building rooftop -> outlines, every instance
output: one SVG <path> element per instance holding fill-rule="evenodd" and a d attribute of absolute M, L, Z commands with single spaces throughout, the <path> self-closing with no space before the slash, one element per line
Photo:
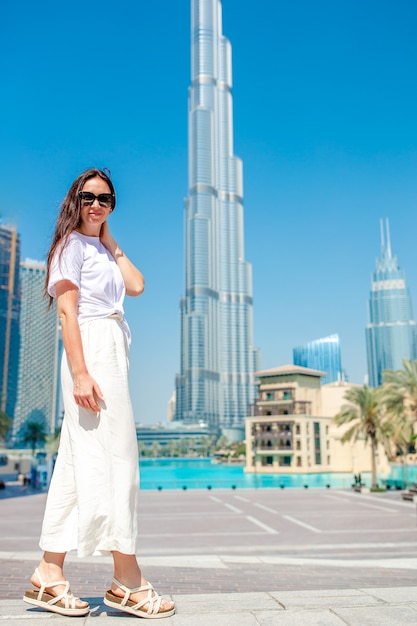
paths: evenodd
<path fill-rule="evenodd" d="M 266 370 L 255 372 L 255 377 L 282 376 L 292 374 L 299 374 L 307 376 L 320 377 L 324 377 L 328 374 L 325 372 L 296 365 L 290 364 L 286 365 L 277 367 Z"/>
<path fill-rule="evenodd" d="M 323 384 L 321 388 L 345 388 L 347 389 L 353 387 L 361 387 L 362 385 L 358 383 L 354 383 L 347 381 L 334 381 L 332 382 Z"/>

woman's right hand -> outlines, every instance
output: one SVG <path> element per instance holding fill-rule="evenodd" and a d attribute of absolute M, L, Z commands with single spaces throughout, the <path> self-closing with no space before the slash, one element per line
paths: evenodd
<path fill-rule="evenodd" d="M 101 407 L 98 401 L 104 401 L 103 395 L 99 386 L 93 378 L 87 373 L 81 374 L 74 377 L 74 397 L 77 404 L 84 409 L 94 412 L 100 412 Z"/>
<path fill-rule="evenodd" d="M 96 413 L 101 410 L 99 401 L 103 402 L 104 400 L 101 390 L 97 383 L 89 374 L 85 362 L 81 337 L 80 328 L 77 317 L 78 301 L 78 288 L 68 280 L 61 280 L 56 285 L 56 290 L 58 301 L 58 313 L 61 321 L 62 329 L 62 334 L 65 351 L 73 374 L 75 403 L 85 409 Z"/>

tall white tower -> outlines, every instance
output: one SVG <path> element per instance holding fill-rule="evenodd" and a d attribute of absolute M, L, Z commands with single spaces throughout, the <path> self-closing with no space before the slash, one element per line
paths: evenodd
<path fill-rule="evenodd" d="M 176 418 L 188 422 L 206 422 L 215 430 L 221 430 L 232 439 L 243 433 L 244 419 L 254 396 L 253 373 L 258 367 L 258 351 L 253 347 L 252 296 L 251 265 L 244 259 L 243 191 L 242 162 L 233 153 L 232 71 L 231 43 L 222 35 L 222 9 L 220 0 L 191 0 L 191 85 L 189 89 L 189 194 L 185 204 L 185 294 L 181 301 L 181 355 L 180 372 L 176 380 Z"/>

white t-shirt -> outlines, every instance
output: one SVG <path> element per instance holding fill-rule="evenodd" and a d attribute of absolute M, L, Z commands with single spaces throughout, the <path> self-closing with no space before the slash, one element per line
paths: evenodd
<path fill-rule="evenodd" d="M 56 299 L 56 284 L 62 280 L 68 280 L 78 288 L 78 319 L 80 324 L 88 320 L 106 317 L 117 313 L 121 318 L 129 339 L 130 335 L 129 329 L 124 317 L 123 303 L 125 295 L 125 285 L 120 271 L 114 259 L 110 253 L 100 241 L 99 237 L 87 236 L 73 230 L 60 257 L 61 247 L 57 249 L 52 259 L 48 285 L 48 293 Z"/>

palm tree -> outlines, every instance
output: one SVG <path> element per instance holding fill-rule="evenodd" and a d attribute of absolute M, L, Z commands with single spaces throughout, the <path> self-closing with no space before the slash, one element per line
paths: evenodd
<path fill-rule="evenodd" d="M 0 410 L 0 441 L 4 441 L 9 430 L 12 424 L 12 420 L 11 419 L 4 411 Z"/>
<path fill-rule="evenodd" d="M 175 440 L 171 440 L 167 442 L 166 447 L 167 456 L 172 457 L 178 456 L 178 446 L 176 441 Z"/>
<path fill-rule="evenodd" d="M 342 443 L 353 440 L 355 442 L 361 438 L 370 443 L 371 449 L 372 488 L 377 488 L 376 465 L 376 455 L 378 443 L 382 443 L 386 447 L 392 427 L 385 419 L 385 409 L 383 399 L 382 388 L 373 389 L 365 385 L 362 387 L 353 387 L 348 390 L 345 395 L 345 399 L 349 404 L 343 405 L 340 411 L 334 418 L 335 423 L 339 426 L 353 423 L 352 425 L 344 434 L 341 439 Z"/>
<path fill-rule="evenodd" d="M 403 369 L 395 371 L 387 370 L 383 372 L 383 383 L 384 395 L 387 412 L 391 419 L 393 430 L 392 439 L 397 451 L 404 459 L 405 481 L 407 486 L 408 479 L 407 464 L 407 455 L 414 446 L 415 440 L 415 426 L 417 419 L 417 361 L 412 361 L 406 358 L 403 362 Z"/>
<path fill-rule="evenodd" d="M 160 457 L 161 453 L 161 446 L 158 441 L 154 441 L 151 446 L 152 455 L 155 459 L 156 458 Z"/>
<path fill-rule="evenodd" d="M 192 437 L 191 437 L 187 439 L 188 443 L 188 456 L 195 456 L 196 452 L 196 439 Z"/>
<path fill-rule="evenodd" d="M 216 450 L 220 450 L 229 446 L 229 440 L 225 435 L 221 435 L 217 440 L 215 446 L 216 446 Z"/>
<path fill-rule="evenodd" d="M 385 390 L 386 400 L 389 407 L 398 410 L 398 407 L 403 407 L 412 420 L 417 422 L 417 361 L 412 361 L 408 359 L 403 359 L 403 369 L 395 371 L 387 370 L 383 372 L 383 382 Z"/>
<path fill-rule="evenodd" d="M 407 454 L 414 441 L 414 428 L 415 418 L 407 409 L 406 404 L 402 396 L 396 391 L 395 387 L 388 383 L 383 385 L 382 390 L 382 394 L 387 417 L 390 421 L 392 430 L 391 439 L 394 448 L 391 452 L 390 457 L 395 457 L 398 452 L 402 455 Z M 396 372 L 390 372 L 393 374 Z"/>
<path fill-rule="evenodd" d="M 46 439 L 47 435 L 46 426 L 44 422 L 36 420 L 28 420 L 25 424 L 23 434 L 23 443 L 26 445 L 30 445 L 32 452 L 32 456 L 34 456 L 37 445 L 37 443 L 44 443 Z"/>
<path fill-rule="evenodd" d="M 56 428 L 54 433 L 47 435 L 46 440 L 46 449 L 50 457 L 55 457 L 58 451 L 60 440 L 61 428 Z"/>
<path fill-rule="evenodd" d="M 237 442 L 233 447 L 233 457 L 235 458 L 246 457 L 246 444 L 243 440 L 243 442 Z"/>
<path fill-rule="evenodd" d="M 188 455 L 189 447 L 188 439 L 181 436 L 178 442 L 178 450 L 179 456 L 184 457 Z"/>
<path fill-rule="evenodd" d="M 207 435 L 201 435 L 198 439 L 197 441 L 198 449 L 201 455 L 206 457 L 210 456 L 212 447 L 212 443 L 210 439 Z"/>

